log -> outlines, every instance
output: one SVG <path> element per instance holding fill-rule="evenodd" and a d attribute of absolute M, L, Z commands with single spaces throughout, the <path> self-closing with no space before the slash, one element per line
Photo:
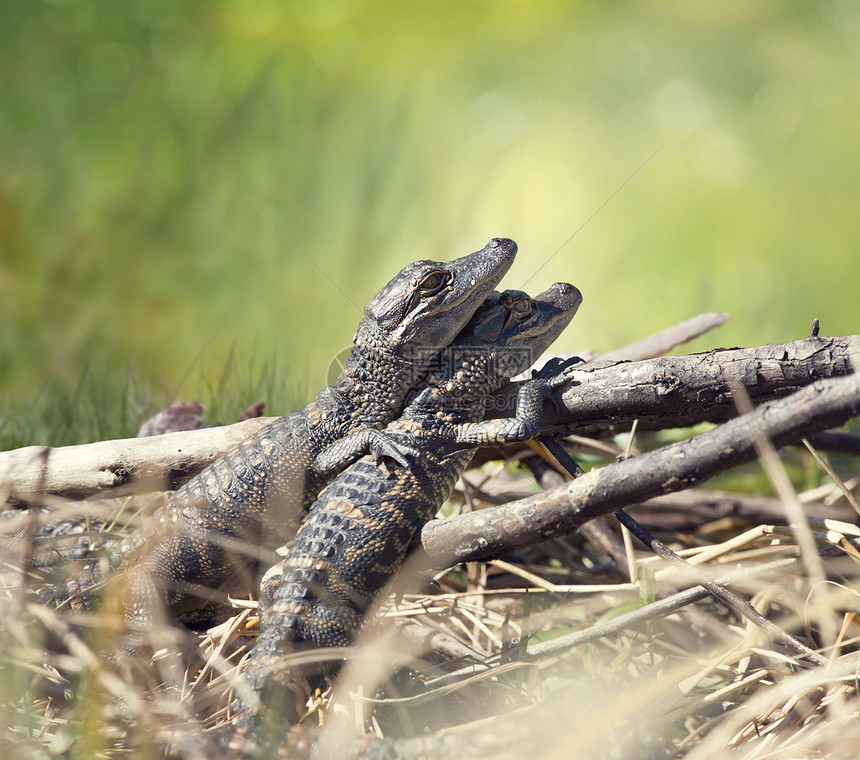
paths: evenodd
<path fill-rule="evenodd" d="M 788 395 L 818 379 L 848 375 L 860 367 L 860 335 L 843 337 L 811 338 L 753 348 L 717 349 L 705 353 L 620 363 L 601 360 L 573 368 L 570 373 L 570 382 L 563 388 L 559 408 L 547 403 L 544 413 L 545 426 L 584 434 L 606 425 L 622 430 L 638 419 L 656 421 L 655 428 L 692 425 L 702 421 L 720 421 L 734 412 L 732 383 L 741 383 L 754 404 Z M 517 386 L 510 384 L 493 399 L 487 417 L 509 416 L 515 407 Z"/>
<path fill-rule="evenodd" d="M 761 433 L 779 447 L 807 435 L 837 426 L 860 414 L 860 375 L 818 381 L 786 398 L 778 400 L 692 438 L 591 471 L 565 485 L 508 504 L 428 523 L 420 535 L 421 563 L 427 567 L 446 567 L 460 562 L 485 560 L 500 557 L 516 549 L 569 533 L 590 519 L 656 496 L 687 489 L 729 469 L 754 460 L 757 456 L 754 440 L 756 433 Z"/>
<path fill-rule="evenodd" d="M 576 367 L 561 394 L 558 409 L 549 402 L 545 408 L 545 430 L 549 433 L 623 429 L 637 419 L 651 421 L 658 427 L 691 425 L 703 419 L 719 420 L 734 412 L 730 384 L 734 380 L 742 384 L 755 404 L 787 395 L 818 379 L 851 374 L 860 363 L 860 336 L 809 338 L 778 345 L 741 349 L 718 349 L 707 353 L 659 358 L 634 362 L 600 361 Z M 274 418 L 257 418 L 229 426 L 143 438 L 117 440 L 61 448 L 31 447 L 0 453 L 0 504 L 7 495 L 24 501 L 43 493 L 78 498 L 117 488 L 144 490 L 173 489 Z M 510 416 L 515 409 L 518 384 L 512 383 L 489 401 L 487 417 Z"/>
<path fill-rule="evenodd" d="M 615 361 L 619 360 L 636 361 L 662 356 L 677 346 L 685 343 L 723 324 L 729 319 L 729 315 L 724 313 L 704 313 L 675 325 L 636 342 L 620 348 L 603 355 L 601 359 Z"/>
<path fill-rule="evenodd" d="M 139 438 L 112 440 L 57 448 L 33 446 L 0 453 L 0 505 L 9 498 L 26 502 L 37 500 L 45 493 L 78 499 L 109 490 L 112 497 L 131 491 L 143 492 L 174 489 L 205 467 L 211 461 L 233 448 L 274 418 L 254 418 L 232 425 Z"/>

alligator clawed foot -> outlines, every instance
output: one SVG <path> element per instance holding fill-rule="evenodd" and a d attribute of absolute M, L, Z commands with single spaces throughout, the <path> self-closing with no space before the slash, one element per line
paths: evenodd
<path fill-rule="evenodd" d="M 558 357 L 554 357 L 548 360 L 546 364 L 539 370 L 533 370 L 532 375 L 532 379 L 544 380 L 548 382 L 553 389 L 569 380 L 568 373 L 571 368 L 585 362 L 580 356 L 572 356 L 567 358 Z"/>
<path fill-rule="evenodd" d="M 542 381 L 542 395 L 547 399 L 551 400 L 557 411 L 563 410 L 563 404 L 556 391 L 571 380 L 570 371 L 574 366 L 584 363 L 583 358 L 576 356 L 565 358 L 553 357 L 539 370 L 533 370 L 533 380 Z"/>
<path fill-rule="evenodd" d="M 376 463 L 381 463 L 385 459 L 392 460 L 400 466 L 407 469 L 410 467 L 410 462 L 403 450 L 383 434 L 381 432 L 380 435 L 375 437 L 371 444 L 370 454 L 374 459 Z"/>

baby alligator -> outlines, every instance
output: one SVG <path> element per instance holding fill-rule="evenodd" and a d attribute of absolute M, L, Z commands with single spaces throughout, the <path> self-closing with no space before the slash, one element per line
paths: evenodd
<path fill-rule="evenodd" d="M 411 389 L 421 384 L 429 366 L 441 349 L 449 344 L 510 267 L 518 248 L 512 240 L 495 238 L 480 251 L 445 264 L 423 260 L 407 266 L 373 297 L 366 307 L 342 372 L 333 385 L 322 390 L 307 408 L 279 418 L 218 459 L 182 487 L 143 526 L 114 547 L 111 558 L 112 569 L 130 568 L 120 581 L 126 627 L 125 650 L 131 655 L 147 642 L 147 632 L 167 608 L 174 618 L 186 623 L 209 623 L 218 603 L 226 602 L 226 594 L 248 588 L 261 547 L 275 548 L 294 534 L 302 515 L 331 475 L 314 470 L 313 461 L 324 449 L 346 435 L 365 428 L 381 427 L 398 416 Z M 80 582 L 85 591 L 96 579 Z"/>
<path fill-rule="evenodd" d="M 367 611 L 399 569 L 419 529 L 438 512 L 478 446 L 523 440 L 539 434 L 543 399 L 564 379 L 561 366 L 555 363 L 521 388 L 515 419 L 482 421 L 485 399 L 526 368 L 553 342 L 577 311 L 583 297 L 572 285 L 556 284 L 533 300 L 520 291 L 507 291 L 487 300 L 445 353 L 443 362 L 429 375 L 427 386 L 385 431 L 365 429 L 344 437 L 317 457 L 318 468 L 336 471 L 366 452 L 370 453 L 344 470 L 323 490 L 288 548 L 283 574 L 273 591 L 271 603 L 261 608 L 261 632 L 248 664 L 247 679 L 257 699 L 237 700 L 238 730 L 230 745 L 251 757 L 287 756 L 291 739 L 283 740 L 285 725 L 297 716 L 288 706 L 297 682 L 283 665 L 284 657 L 298 645 L 337 646 L 350 644 Z"/>

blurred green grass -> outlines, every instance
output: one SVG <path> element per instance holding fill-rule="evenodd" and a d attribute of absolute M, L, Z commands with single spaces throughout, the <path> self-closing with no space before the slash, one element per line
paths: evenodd
<path fill-rule="evenodd" d="M 857 333 L 858 228 L 855 197 L 860 175 L 860 6 L 848 0 L 826 3 L 757 3 L 439 2 L 405 5 L 347 0 L 257 3 L 143 0 L 108 5 L 90 0 L 9 0 L 0 10 L 0 446 L 67 442 L 132 433 L 145 410 L 181 398 L 201 398 L 226 420 L 264 391 L 271 413 L 289 412 L 325 382 L 328 363 L 351 339 L 363 302 L 404 263 L 419 258 L 449 258 L 479 248 L 490 236 L 513 236 L 522 251 L 505 285 L 540 290 L 555 279 L 574 282 L 586 301 L 558 348 L 607 350 L 705 310 L 729 311 L 733 320 L 688 348 L 779 342 L 805 336 L 815 316 L 826 334 Z M 566 245 L 559 247 L 641 167 L 641 171 Z M 216 380 L 238 365 L 247 373 L 227 387 Z M 104 422 L 80 421 L 108 408 Z"/>

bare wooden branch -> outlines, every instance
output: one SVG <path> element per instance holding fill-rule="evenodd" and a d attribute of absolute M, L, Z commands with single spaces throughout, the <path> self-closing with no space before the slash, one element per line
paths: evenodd
<path fill-rule="evenodd" d="M 143 491 L 164 490 L 174 488 L 198 472 L 212 460 L 229 451 L 273 418 L 255 418 L 231 425 L 143 438 L 114 440 L 59 448 L 33 446 L 0 453 L 0 505 L 9 497 L 27 502 L 43 492 L 74 498 L 84 498 L 97 492 L 127 487 Z"/>
<path fill-rule="evenodd" d="M 754 460 L 756 456 L 752 432 L 759 431 L 779 447 L 806 435 L 840 425 L 860 413 L 860 375 L 817 382 L 785 399 L 781 399 L 693 438 L 594 470 L 566 485 L 502 506 L 429 523 L 421 533 L 421 544 L 427 566 L 447 566 L 454 563 L 499 557 L 517 548 L 568 533 L 594 517 L 655 496 L 689 488 L 733 467 Z"/>
<path fill-rule="evenodd" d="M 704 313 L 661 331 L 642 340 L 617 349 L 605 354 L 600 358 L 604 361 L 638 361 L 662 356 L 677 346 L 685 343 L 723 324 L 729 319 L 729 315 L 724 313 Z"/>
<path fill-rule="evenodd" d="M 663 427 L 689 425 L 704 420 L 720 421 L 734 409 L 730 382 L 742 383 L 751 401 L 759 403 L 787 395 L 819 379 L 852 374 L 860 364 L 860 335 L 846 337 L 812 338 L 755 348 L 715 350 L 707 353 L 659 358 L 639 362 L 607 363 L 602 360 L 573 368 L 570 372 L 571 382 L 563 391 L 560 408 L 547 404 L 545 408 L 545 426 L 562 425 L 571 431 L 584 431 L 609 424 L 627 427 L 634 419 L 659 420 Z M 513 407 L 517 388 L 512 385 L 496 398 L 488 416 L 505 416 Z"/>
<path fill-rule="evenodd" d="M 545 411 L 546 429 L 554 433 L 561 429 L 586 431 L 601 427 L 629 425 L 634 419 L 659 420 L 663 426 L 692 424 L 702 419 L 722 419 L 732 407 L 729 377 L 742 383 L 751 399 L 757 403 L 788 394 L 818 379 L 849 374 L 860 364 L 860 335 L 834 338 L 809 338 L 784 344 L 748 349 L 716 350 L 708 353 L 631 362 L 597 362 L 573 369 L 569 386 L 563 392 L 559 410 L 548 404 Z M 39 492 L 79 498 L 122 486 L 141 488 L 174 488 L 274 418 L 257 418 L 229 426 L 153 437 L 112 441 L 61 448 L 31 447 L 0 453 L 0 504 L 9 495 L 23 500 Z M 511 384 L 489 404 L 488 416 L 508 416 L 516 406 L 517 384 Z"/>
<path fill-rule="evenodd" d="M 636 516 L 640 523 L 651 528 L 660 527 L 665 530 L 680 531 L 691 529 L 704 523 L 730 518 L 752 524 L 767 523 L 785 524 L 786 520 L 785 508 L 779 498 L 770 496 L 751 495 L 722 491 L 696 489 L 658 496 L 636 506 Z M 819 500 L 801 501 L 805 514 L 809 517 L 821 519 L 826 518 L 848 522 L 855 521 L 856 513 L 843 499 L 835 503 L 825 503 Z"/>
<path fill-rule="evenodd" d="M 580 530 L 593 546 L 604 553 L 624 575 L 627 565 L 627 557 L 622 541 L 602 519 L 596 519 L 580 526 Z M 531 457 L 525 463 L 535 477 L 542 489 L 547 490 L 561 486 L 569 480 L 543 458 Z M 574 477 L 581 477 L 580 473 Z"/>

